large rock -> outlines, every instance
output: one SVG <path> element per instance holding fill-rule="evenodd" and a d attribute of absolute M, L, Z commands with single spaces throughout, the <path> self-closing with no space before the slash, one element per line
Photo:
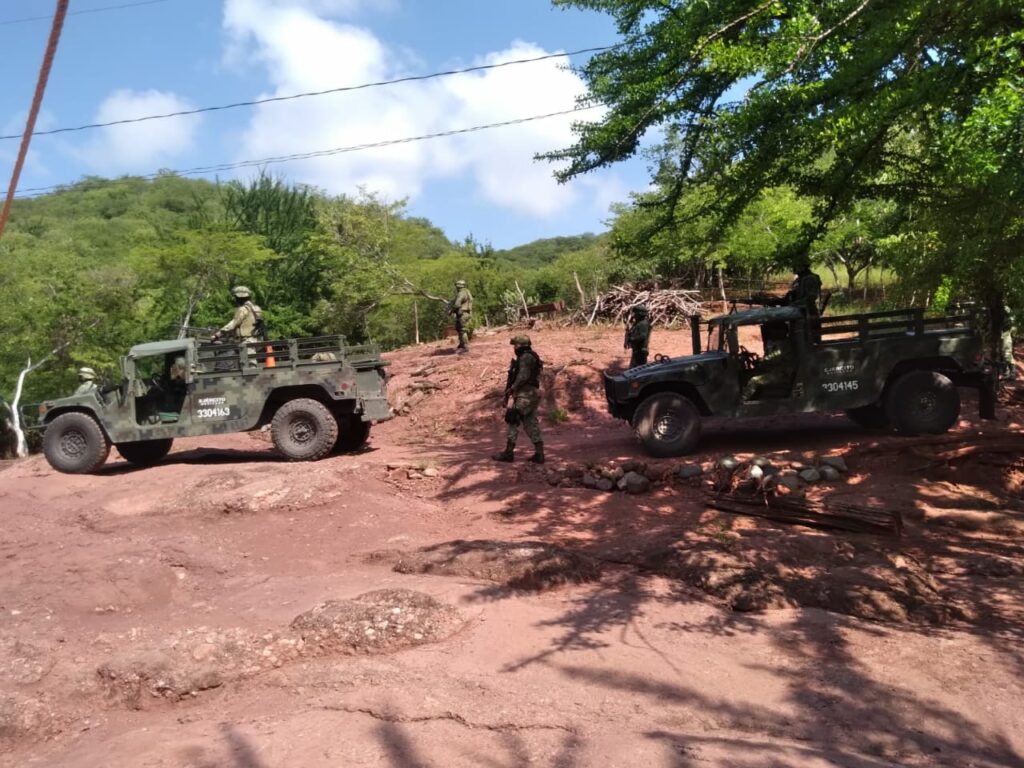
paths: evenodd
<path fill-rule="evenodd" d="M 595 489 L 598 487 L 599 479 L 595 476 L 588 472 L 583 475 L 581 482 L 584 488 Z"/>
<path fill-rule="evenodd" d="M 802 471 L 799 473 L 799 477 L 806 482 L 810 484 L 816 483 L 821 480 L 821 474 L 817 469 L 811 468 Z"/>
<path fill-rule="evenodd" d="M 601 478 L 596 485 L 597 490 L 605 492 L 609 492 L 613 491 L 615 487 L 615 483 L 611 479 L 607 478 Z"/>
<path fill-rule="evenodd" d="M 635 495 L 644 493 L 650 490 L 651 486 L 651 481 L 645 476 L 637 472 L 629 472 L 619 481 L 618 485 L 619 489 Z"/>
<path fill-rule="evenodd" d="M 842 478 L 842 476 L 839 470 L 832 466 L 828 465 L 824 465 L 818 468 L 822 479 L 828 482 L 834 482 Z"/>
<path fill-rule="evenodd" d="M 676 474 L 680 479 L 690 479 L 702 476 L 704 472 L 703 468 L 699 465 L 682 465 L 677 469 Z"/>
<path fill-rule="evenodd" d="M 822 465 L 831 467 L 843 473 L 849 472 L 847 464 L 843 456 L 825 456 L 819 458 L 819 464 Z"/>

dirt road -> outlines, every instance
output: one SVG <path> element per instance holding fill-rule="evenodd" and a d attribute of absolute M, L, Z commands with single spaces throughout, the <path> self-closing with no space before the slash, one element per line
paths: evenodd
<path fill-rule="evenodd" d="M 675 462 L 645 468 L 654 486 L 639 496 L 586 489 L 577 480 L 588 463 L 623 463 L 640 455 L 627 427 L 605 415 L 598 371 L 616 362 L 617 332 L 551 330 L 532 334 L 547 365 L 544 418 L 550 465 L 496 465 L 486 457 L 503 446 L 498 398 L 510 352 L 505 336 L 485 336 L 460 358 L 442 343 L 392 354 L 392 398 L 404 415 L 374 430 L 368 450 L 311 464 L 281 463 L 261 434 L 181 442 L 163 465 L 136 471 L 117 458 L 94 477 L 59 476 L 37 457 L 0 471 L 0 766 L 94 766 L 272 768 L 280 766 L 822 766 L 1024 766 L 1024 631 L 1019 598 L 1024 581 L 1024 468 L 1018 455 L 976 455 L 936 462 L 905 439 L 868 434 L 837 416 L 715 427 L 691 465 L 760 453 L 777 465 L 843 455 L 850 473 L 810 493 L 901 510 L 907 526 L 903 538 L 829 532 L 718 513 L 704 504 L 700 479 L 679 479 Z M 967 403 L 958 436 L 1019 431 L 1024 407 L 1003 408 L 997 424 L 979 424 Z M 688 335 L 658 333 L 654 352 L 683 353 Z"/>

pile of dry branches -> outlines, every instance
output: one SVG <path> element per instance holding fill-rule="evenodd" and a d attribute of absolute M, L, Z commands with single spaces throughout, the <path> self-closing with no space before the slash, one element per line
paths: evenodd
<path fill-rule="evenodd" d="M 628 320 L 633 308 L 641 304 L 646 305 L 652 325 L 672 326 L 684 323 L 690 316 L 700 313 L 703 306 L 699 291 L 670 288 L 639 288 L 626 285 L 613 287 L 576 311 L 572 319 L 574 323 L 584 323 L 591 326 L 597 319 L 619 323 Z"/>

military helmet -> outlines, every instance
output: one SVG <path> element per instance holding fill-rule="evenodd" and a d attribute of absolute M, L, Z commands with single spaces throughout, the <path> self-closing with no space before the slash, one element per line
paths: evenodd
<path fill-rule="evenodd" d="M 529 336 L 523 335 L 517 335 L 510 340 L 510 344 L 511 344 L 517 347 L 521 346 L 530 347 L 531 345 L 531 340 Z"/>
<path fill-rule="evenodd" d="M 802 255 L 794 258 L 793 261 L 793 267 L 796 272 L 799 272 L 810 268 L 811 264 L 810 258 L 806 255 Z"/>
<path fill-rule="evenodd" d="M 460 279 L 455 281 L 455 287 L 458 288 L 464 288 L 468 285 L 467 284 L 465 280 Z"/>
<path fill-rule="evenodd" d="M 247 299 L 251 297 L 251 292 L 249 288 L 245 286 L 237 286 L 232 289 L 231 293 L 234 297 Z"/>
<path fill-rule="evenodd" d="M 639 316 L 646 316 L 648 313 L 647 305 L 643 304 L 637 304 L 633 309 L 633 313 Z"/>
<path fill-rule="evenodd" d="M 78 370 L 78 377 L 83 380 L 95 380 L 97 376 L 93 368 L 89 367 L 83 367 Z"/>

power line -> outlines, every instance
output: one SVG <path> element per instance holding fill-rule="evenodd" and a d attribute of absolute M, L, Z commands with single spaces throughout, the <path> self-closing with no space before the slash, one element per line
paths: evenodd
<path fill-rule="evenodd" d="M 589 105 L 550 113 L 416 136 L 286 155 L 205 166 L 181 170 L 164 170 L 139 176 L 126 177 L 122 180 L 109 180 L 107 184 L 126 183 L 139 178 L 150 180 L 166 175 L 190 176 L 207 174 L 249 167 L 255 167 L 336 155 L 471 133 L 526 123 L 586 111 L 597 108 L 602 105 Z M 19 198 L 39 196 L 72 185 L 66 184 L 20 190 Z"/>
<path fill-rule="evenodd" d="M 99 123 L 95 123 L 72 127 L 66 127 L 37 132 L 36 136 L 48 135 L 89 130 L 99 128 L 220 111 L 319 96 L 411 82 L 428 80 L 460 74 L 489 70 L 558 58 L 605 51 L 618 46 L 600 46 L 503 62 L 442 71 L 421 75 L 416 75 L 387 80 L 334 88 L 232 103 Z M 8 140 L 20 137 L 16 135 L 2 135 L 0 140 Z M 150 0 L 160 2 L 166 0 Z"/>
<path fill-rule="evenodd" d="M 125 3 L 117 5 L 106 6 L 67 12 L 67 16 L 90 14 L 102 12 L 132 8 L 142 6 L 154 5 L 160 3 L 168 2 L 168 0 L 141 0 L 137 2 Z M 30 17 L 0 21 L 0 26 L 5 26 L 53 19 L 53 15 Z"/>

